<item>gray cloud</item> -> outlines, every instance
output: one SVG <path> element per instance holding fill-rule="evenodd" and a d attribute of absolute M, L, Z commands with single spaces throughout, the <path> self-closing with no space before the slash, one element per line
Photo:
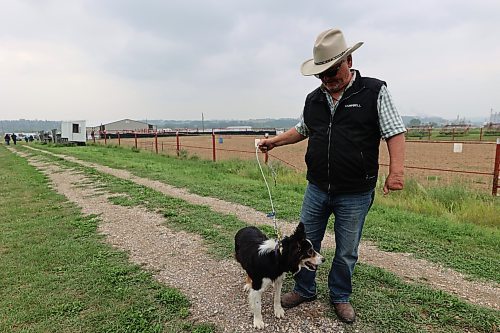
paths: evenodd
<path fill-rule="evenodd" d="M 46 0 L 42 1 L 4 1 L 0 15 L 0 106 L 4 119 L 33 118 L 45 113 L 47 119 L 87 118 L 98 119 L 104 113 L 113 117 L 183 119 L 197 118 L 202 111 L 210 119 L 221 118 L 298 117 L 305 95 L 319 83 L 315 79 L 302 77 L 299 72 L 300 63 L 312 56 L 312 45 L 316 35 L 326 28 L 337 26 L 343 29 L 350 44 L 364 40 L 364 46 L 354 53 L 354 65 L 365 75 L 385 79 L 402 113 L 436 114 L 454 119 L 457 115 L 486 118 L 491 107 L 498 110 L 500 102 L 496 89 L 499 85 L 500 49 L 495 34 L 500 24 L 495 16 L 500 8 L 499 2 L 486 0 L 474 2 L 444 0 L 439 2 L 426 0 L 406 4 L 395 0 L 383 2 L 362 1 L 310 2 L 291 3 L 287 1 L 221 1 L 99 0 L 76 1 Z"/>

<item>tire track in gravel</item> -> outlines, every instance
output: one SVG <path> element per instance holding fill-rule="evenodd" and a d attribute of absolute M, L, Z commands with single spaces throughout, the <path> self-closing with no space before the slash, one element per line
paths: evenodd
<path fill-rule="evenodd" d="M 368 264 L 385 269 L 399 276 L 408 282 L 425 284 L 435 289 L 442 290 L 466 300 L 474 304 L 500 310 L 500 288 L 497 283 L 471 280 L 466 276 L 456 271 L 428 261 L 423 259 L 415 259 L 411 253 L 398 253 L 381 251 L 371 242 L 363 240 L 360 245 L 360 262 Z M 214 211 L 225 214 L 234 215 L 239 219 L 251 225 L 269 224 L 269 218 L 263 213 L 243 205 L 227 202 L 216 198 L 206 197 L 191 193 L 185 189 L 175 187 L 158 181 L 136 176 L 126 170 L 112 168 L 94 163 L 83 161 L 73 157 L 49 152 L 44 150 L 27 147 L 81 165 L 151 188 L 169 196 L 177 197 L 193 204 L 209 206 Z M 297 223 L 279 222 L 284 234 L 291 234 Z M 324 248 L 334 248 L 334 240 L 332 234 L 326 234 L 322 244 Z"/>

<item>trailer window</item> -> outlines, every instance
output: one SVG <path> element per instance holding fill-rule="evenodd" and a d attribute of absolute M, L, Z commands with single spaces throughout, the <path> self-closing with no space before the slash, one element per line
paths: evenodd
<path fill-rule="evenodd" d="M 75 133 L 80 133 L 79 128 L 79 124 L 72 124 L 72 128 L 73 128 L 72 132 Z"/>

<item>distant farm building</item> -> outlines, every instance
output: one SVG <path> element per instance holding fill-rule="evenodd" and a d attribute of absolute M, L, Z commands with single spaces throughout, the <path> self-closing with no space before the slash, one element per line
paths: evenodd
<path fill-rule="evenodd" d="M 63 121 L 61 124 L 61 128 L 60 141 L 62 142 L 75 143 L 79 145 L 85 145 L 86 139 L 86 131 L 85 133 L 86 125 L 86 120 L 79 120 L 77 121 Z"/>
<path fill-rule="evenodd" d="M 226 129 L 230 131 L 250 131 L 252 130 L 252 126 L 227 126 Z"/>
<path fill-rule="evenodd" d="M 127 133 L 148 133 L 154 131 L 154 126 L 150 124 L 144 122 L 128 119 L 124 119 L 118 121 L 87 128 L 87 134 L 91 137 L 92 131 L 97 138 L 104 133 L 108 134 Z"/>

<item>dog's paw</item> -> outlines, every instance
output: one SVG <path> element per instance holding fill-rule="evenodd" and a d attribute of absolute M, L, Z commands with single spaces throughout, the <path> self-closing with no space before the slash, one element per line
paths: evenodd
<path fill-rule="evenodd" d="M 262 329 L 266 326 L 265 325 L 262 319 L 255 319 L 254 317 L 253 326 L 254 328 L 258 329 Z"/>
<path fill-rule="evenodd" d="M 247 284 L 244 285 L 243 290 L 246 292 L 250 291 L 252 285 L 247 283 Z"/>
<path fill-rule="evenodd" d="M 274 308 L 274 313 L 276 318 L 283 318 L 285 313 L 283 308 L 281 306 Z"/>

